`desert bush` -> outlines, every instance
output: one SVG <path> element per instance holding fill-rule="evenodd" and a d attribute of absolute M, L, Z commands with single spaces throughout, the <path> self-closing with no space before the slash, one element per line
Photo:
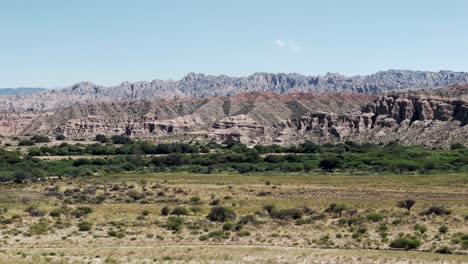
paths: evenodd
<path fill-rule="evenodd" d="M 462 144 L 460 143 L 457 143 L 450 145 L 450 149 L 453 150 L 463 149 L 466 147 Z"/>
<path fill-rule="evenodd" d="M 201 198 L 197 196 L 193 196 L 195 197 L 191 197 L 190 201 L 191 203 L 196 205 L 197 204 L 201 204 Z"/>
<path fill-rule="evenodd" d="M 343 161 L 339 158 L 336 156 L 324 156 L 326 157 L 322 157 L 319 163 L 319 167 L 328 172 L 332 172 L 336 169 L 341 167 L 343 163 Z"/>
<path fill-rule="evenodd" d="M 32 235 L 40 235 L 47 234 L 47 233 L 49 230 L 48 224 L 45 222 L 38 222 L 40 223 L 36 223 L 30 226 L 29 233 Z"/>
<path fill-rule="evenodd" d="M 415 200 L 411 199 L 407 199 L 405 200 L 399 201 L 397 204 L 398 207 L 401 208 L 407 209 L 409 212 L 414 205 L 415 203 Z"/>
<path fill-rule="evenodd" d="M 83 221 L 79 223 L 78 226 L 80 232 L 90 231 L 92 227 L 92 223 L 84 221 Z"/>
<path fill-rule="evenodd" d="M 311 218 L 309 217 L 307 218 L 300 218 L 296 220 L 295 224 L 298 225 L 313 224 L 314 222 L 315 221 Z"/>
<path fill-rule="evenodd" d="M 431 206 L 431 207 L 424 211 L 419 214 L 422 215 L 429 215 L 434 214 L 438 216 L 443 215 L 447 215 L 451 214 L 451 211 L 446 208 L 446 206 Z"/>
<path fill-rule="evenodd" d="M 131 142 L 131 141 L 130 137 L 129 137 L 125 135 L 115 135 L 111 137 L 112 143 L 115 144 L 127 144 Z"/>
<path fill-rule="evenodd" d="M 363 219 L 358 217 L 353 217 L 355 218 L 340 218 L 338 221 L 339 224 L 342 225 L 347 225 L 349 227 L 355 226 L 359 226 L 362 225 Z"/>
<path fill-rule="evenodd" d="M 260 220 L 259 222 L 255 216 L 256 215 L 249 214 L 251 215 L 246 215 L 241 217 L 238 222 L 239 224 L 246 225 L 250 223 L 254 225 L 260 224 Z"/>
<path fill-rule="evenodd" d="M 169 215 L 171 211 L 169 207 L 168 206 L 164 206 L 161 210 L 161 215 L 166 216 L 168 216 Z"/>
<path fill-rule="evenodd" d="M 416 249 L 420 247 L 421 243 L 419 240 L 415 239 L 401 237 L 391 241 L 391 243 L 389 245 L 390 247 L 395 248 L 406 249 L 404 250 Z"/>
<path fill-rule="evenodd" d="M 31 146 L 35 145 L 36 142 L 32 140 L 26 139 L 24 140 L 20 140 L 18 144 L 18 146 Z"/>
<path fill-rule="evenodd" d="M 276 209 L 276 206 L 271 204 L 269 204 L 262 207 L 270 214 Z"/>
<path fill-rule="evenodd" d="M 30 216 L 35 217 L 40 217 L 45 215 L 46 213 L 46 212 L 37 208 L 37 206 L 31 205 L 32 206 L 28 206 L 25 210 Z"/>
<path fill-rule="evenodd" d="M 208 237 L 211 238 L 213 238 L 217 240 L 228 239 L 229 239 L 230 235 L 230 232 L 228 231 L 220 230 L 216 230 L 208 233 Z"/>
<path fill-rule="evenodd" d="M 232 209 L 224 207 L 213 207 L 207 217 L 210 221 L 219 222 L 221 222 L 232 221 L 236 219 L 236 213 Z"/>
<path fill-rule="evenodd" d="M 220 205 L 221 201 L 220 199 L 213 199 L 210 203 L 211 206 L 216 206 Z"/>
<path fill-rule="evenodd" d="M 37 143 L 45 143 L 50 142 L 50 138 L 48 136 L 42 135 L 35 135 L 30 138 L 30 140 L 31 140 Z"/>
<path fill-rule="evenodd" d="M 63 211 L 59 208 L 55 208 L 57 209 L 54 209 L 48 214 L 52 217 L 57 218 L 61 216 L 62 212 Z"/>
<path fill-rule="evenodd" d="M 79 218 L 87 215 L 93 212 L 92 208 L 85 206 L 82 206 L 78 207 L 74 210 L 70 214 L 76 218 Z"/>
<path fill-rule="evenodd" d="M 439 248 L 435 250 L 436 253 L 443 254 L 452 254 L 452 250 L 446 246 Z"/>
<path fill-rule="evenodd" d="M 303 214 L 302 210 L 295 208 L 292 208 L 288 209 L 274 210 L 270 215 L 272 218 L 277 219 L 287 220 L 290 219 L 298 219 L 302 217 L 303 215 Z"/>
<path fill-rule="evenodd" d="M 170 214 L 172 215 L 176 215 L 178 216 L 183 215 L 187 215 L 189 214 L 189 210 L 187 208 L 183 207 L 175 207 L 171 212 Z"/>
<path fill-rule="evenodd" d="M 384 215 L 383 215 L 379 213 L 371 213 L 366 216 L 367 220 L 373 222 L 379 222 L 383 220 L 384 219 Z"/>
<path fill-rule="evenodd" d="M 182 230 L 183 224 L 185 222 L 184 218 L 178 217 L 169 217 L 166 224 L 166 228 L 170 230 L 172 230 L 178 232 Z"/>
<path fill-rule="evenodd" d="M 352 235 L 352 238 L 355 239 L 360 239 L 363 235 L 367 233 L 367 229 L 368 228 L 361 226 L 357 228 Z"/>
<path fill-rule="evenodd" d="M 243 237 L 250 236 L 251 234 L 251 232 L 246 230 L 244 231 L 240 231 L 238 234 L 239 237 Z"/>
<path fill-rule="evenodd" d="M 117 231 L 113 230 L 110 230 L 106 233 L 111 237 L 115 237 L 119 239 L 121 239 L 125 237 L 126 235 L 125 231 L 121 230 Z"/>
<path fill-rule="evenodd" d="M 134 191 L 130 191 L 127 195 L 135 200 L 139 200 L 145 198 L 146 196 L 146 194 L 141 192 Z"/>
<path fill-rule="evenodd" d="M 150 211 L 148 210 L 143 210 L 142 213 L 143 216 L 148 216 L 150 213 Z"/>
<path fill-rule="evenodd" d="M 345 211 L 348 207 L 346 205 L 342 204 L 338 204 L 332 203 L 326 208 L 324 212 L 329 213 L 333 213 L 339 215 L 339 217 L 341 217 L 344 210 Z"/>
<path fill-rule="evenodd" d="M 95 141 L 102 143 L 104 143 L 108 141 L 107 137 L 106 136 L 102 134 L 99 134 L 95 136 Z"/>
<path fill-rule="evenodd" d="M 419 232 L 419 233 L 423 234 L 427 231 L 427 227 L 424 225 L 417 224 L 414 226 L 414 230 Z"/>
<path fill-rule="evenodd" d="M 438 231 L 443 234 L 447 233 L 448 231 L 448 227 L 444 225 L 443 225 L 439 227 Z"/>
<path fill-rule="evenodd" d="M 25 181 L 31 180 L 33 176 L 32 175 L 30 172 L 26 171 L 18 170 L 20 171 L 15 171 L 13 175 L 13 181 L 17 183 L 23 183 Z"/>
<path fill-rule="evenodd" d="M 226 222 L 228 223 L 223 224 L 223 230 L 232 230 L 234 228 L 234 224 L 230 222 Z"/>
<path fill-rule="evenodd" d="M 194 214 L 195 215 L 196 215 L 203 210 L 202 209 L 200 206 L 191 206 L 190 208 L 190 212 L 191 210 Z"/>

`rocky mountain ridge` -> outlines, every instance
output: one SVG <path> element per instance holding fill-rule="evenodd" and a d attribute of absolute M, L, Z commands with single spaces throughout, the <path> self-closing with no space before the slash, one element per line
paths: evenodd
<path fill-rule="evenodd" d="M 350 140 L 358 142 L 386 142 L 397 140 L 405 144 L 420 144 L 430 146 L 447 146 L 454 143 L 468 144 L 468 85 L 455 85 L 448 88 L 385 94 L 311 93 L 279 94 L 268 92 L 245 93 L 228 97 L 221 97 L 153 100 L 98 102 L 92 104 L 80 103 L 52 112 L 41 112 L 34 116 L 30 113 L 20 113 L 0 115 L 0 132 L 5 135 L 30 134 L 44 133 L 51 134 L 63 134 L 69 138 L 91 138 L 100 133 L 109 135 L 126 134 L 134 137 L 200 141 L 215 140 L 220 142 L 229 141 L 236 141 L 248 144 L 294 144 L 308 140 L 320 143 Z"/>
<path fill-rule="evenodd" d="M 430 89 L 439 88 L 458 83 L 468 83 L 468 73 L 462 72 L 443 71 L 435 72 L 420 71 L 388 70 L 365 76 L 358 76 L 348 77 L 334 73 L 329 73 L 323 76 L 307 76 L 293 73 L 289 74 L 256 73 L 245 77 L 230 77 L 223 75 L 215 76 L 200 74 L 190 73 L 178 81 L 170 80 L 154 80 L 150 82 L 124 82 L 116 86 L 106 87 L 87 82 L 83 82 L 63 89 L 56 89 L 34 94 L 22 94 L 11 96 L 0 96 L 0 111 L 14 112 L 35 111 L 54 111 L 60 108 L 71 106 L 78 103 L 88 103 L 122 101 L 154 100 L 158 99 L 203 98 L 218 96 L 233 96 L 241 93 L 254 92 L 271 92 L 281 94 L 306 93 L 357 93 L 376 94 L 385 92 L 402 91 L 425 88 Z"/>

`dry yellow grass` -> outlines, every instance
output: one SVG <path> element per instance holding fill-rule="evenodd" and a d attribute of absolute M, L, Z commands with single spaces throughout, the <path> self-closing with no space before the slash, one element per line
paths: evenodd
<path fill-rule="evenodd" d="M 148 263 L 161 262 L 220 263 L 381 263 L 463 263 L 468 261 L 466 255 L 446 255 L 424 252 L 388 251 L 388 241 L 383 241 L 378 231 L 381 223 L 387 223 L 389 239 L 397 237 L 399 233 L 414 234 L 414 223 L 424 224 L 428 229 L 423 235 L 419 235 L 422 245 L 420 249 L 430 252 L 445 245 L 463 254 L 459 244 L 454 244 L 451 240 L 455 232 L 468 233 L 466 222 L 463 218 L 468 212 L 468 176 L 460 174 L 446 175 L 415 175 L 411 176 L 294 174 L 250 175 L 141 174 L 123 174 L 110 176 L 60 180 L 24 185 L 7 185 L 0 187 L 0 207 L 9 209 L 0 218 L 7 219 L 20 214 L 20 219 L 10 224 L 1 225 L 1 240 L 0 263 L 76 263 Z M 326 219 L 299 226 L 292 221 L 274 221 L 261 208 L 266 204 L 274 204 L 281 208 L 308 206 L 321 213 L 332 202 L 345 203 L 364 216 L 370 212 L 380 212 L 387 217 L 379 223 L 366 222 L 367 232 L 362 239 L 353 239 L 350 228 L 338 224 L 338 216 L 328 215 Z M 28 217 L 24 210 L 27 206 L 34 205 L 47 212 L 62 205 L 63 200 L 47 195 L 46 188 L 55 187 L 62 192 L 67 189 L 97 187 L 96 195 L 110 193 L 107 200 L 100 204 L 81 203 L 68 205 L 71 209 L 83 205 L 92 207 L 93 213 L 81 219 L 63 216 L 58 220 L 47 215 L 43 217 Z M 211 223 L 206 218 L 213 197 L 219 198 L 223 206 L 233 208 L 239 216 L 254 214 L 264 224 L 256 225 L 248 224 L 241 230 L 251 232 L 246 237 L 233 230 L 227 239 L 210 238 L 201 241 L 200 237 L 216 230 L 222 230 L 222 223 Z M 182 232 L 173 232 L 164 227 L 168 218 L 159 214 L 163 206 L 191 206 L 189 199 L 194 196 L 201 197 L 200 212 L 186 216 Z M 154 194 L 147 203 L 125 201 L 128 191 L 110 192 L 109 188 L 116 184 L 137 191 L 149 190 Z M 453 211 L 452 215 L 423 217 L 416 214 L 432 205 L 447 205 Z M 404 210 L 395 207 L 396 201 L 412 196 L 417 202 L 410 216 Z M 27 236 L 31 225 L 40 221 L 47 222 L 50 229 L 48 234 Z M 116 223 L 121 223 L 126 234 L 124 238 L 109 237 L 108 230 L 117 229 Z M 78 232 L 77 223 L 83 220 L 94 223 L 90 232 Z M 449 227 L 448 234 L 439 234 L 438 229 L 443 223 Z M 138 220 L 143 210 L 148 210 L 151 214 Z M 403 223 L 395 226 L 390 223 L 396 219 L 402 219 Z M 154 196 L 157 191 L 166 192 L 164 197 Z M 259 197 L 260 192 L 269 193 Z"/>

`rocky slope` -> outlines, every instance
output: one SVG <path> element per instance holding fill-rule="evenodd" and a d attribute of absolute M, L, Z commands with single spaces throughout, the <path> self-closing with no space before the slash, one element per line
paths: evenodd
<path fill-rule="evenodd" d="M 229 77 L 224 75 L 216 76 L 190 73 L 180 80 L 176 81 L 170 80 L 166 81 L 156 80 L 149 82 L 139 82 L 133 83 L 125 82 L 117 86 L 105 87 L 86 82 L 80 83 L 64 89 L 57 89 L 35 94 L 21 94 L 13 96 L 0 96 L 0 111 L 48 111 L 73 105 L 77 103 L 89 103 L 119 101 L 138 100 L 172 99 L 177 98 L 203 98 L 217 96 L 231 96 L 242 93 L 251 92 L 271 92 L 280 94 L 337 92 L 342 93 L 363 93 L 374 94 L 384 92 L 424 88 L 436 88 L 458 83 L 468 83 L 468 73 L 447 71 L 433 72 L 392 70 L 379 72 L 366 76 L 358 76 L 348 77 L 337 74 L 329 73 L 324 76 L 308 76 L 297 74 L 285 74 L 257 73 L 244 77 Z"/>
<path fill-rule="evenodd" d="M 328 93 L 312 94 L 277 94 L 269 92 L 246 93 L 228 97 L 214 97 L 199 99 L 181 99 L 171 100 L 99 102 L 91 104 L 79 103 L 55 112 L 43 113 L 32 118 L 31 113 L 0 115 L 0 132 L 5 135 L 44 133 L 54 134 L 62 133 L 71 138 L 93 137 L 97 134 L 124 134 L 144 138 L 184 139 L 199 140 L 237 141 L 249 144 L 263 143 L 268 144 L 292 144 L 308 140 L 320 143 L 350 140 L 360 142 L 386 142 L 398 140 L 406 144 L 416 144 L 446 146 L 453 143 L 468 144 L 468 85 L 455 85 L 448 88 L 379 95 L 367 94 Z M 22 125 L 15 126 L 15 121 Z"/>

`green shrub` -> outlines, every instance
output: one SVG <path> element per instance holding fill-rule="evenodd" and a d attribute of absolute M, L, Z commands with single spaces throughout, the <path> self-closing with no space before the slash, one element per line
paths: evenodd
<path fill-rule="evenodd" d="M 191 211 L 195 214 L 193 215 L 198 215 L 196 214 L 202 211 L 202 208 L 199 206 L 191 206 L 190 208 L 190 212 Z"/>
<path fill-rule="evenodd" d="M 302 210 L 295 208 L 292 208 L 288 209 L 274 210 L 270 215 L 272 218 L 286 220 L 293 219 L 295 220 L 300 218 L 304 215 L 303 214 Z"/>
<path fill-rule="evenodd" d="M 356 226 L 360 226 L 362 224 L 363 220 L 363 219 L 359 217 L 355 217 L 353 218 L 342 218 L 338 220 L 338 223 L 341 225 L 347 225 L 349 227 Z"/>
<path fill-rule="evenodd" d="M 102 134 L 99 134 L 95 136 L 95 141 L 103 143 L 107 142 L 108 140 L 106 136 Z"/>
<path fill-rule="evenodd" d="M 142 213 L 143 216 L 148 216 L 150 213 L 150 211 L 148 210 L 143 210 Z"/>
<path fill-rule="evenodd" d="M 109 230 L 107 234 L 112 237 L 116 237 L 116 238 L 120 239 L 124 238 L 126 234 L 125 231 L 122 230 L 118 231 L 113 230 Z"/>
<path fill-rule="evenodd" d="M 166 228 L 170 230 L 172 230 L 178 232 L 182 230 L 183 224 L 185 221 L 183 218 L 179 217 L 169 217 L 166 224 Z"/>
<path fill-rule="evenodd" d="M 87 215 L 93 212 L 93 211 L 90 207 L 84 206 L 79 206 L 81 207 L 77 207 L 73 212 L 72 210 L 71 215 L 77 218 L 79 218 Z"/>
<path fill-rule="evenodd" d="M 56 218 L 60 217 L 61 213 L 62 215 L 62 210 L 59 208 L 55 208 L 57 209 L 54 209 L 48 214 L 52 217 Z"/>
<path fill-rule="evenodd" d="M 175 207 L 171 212 L 170 214 L 172 215 L 176 215 L 178 216 L 183 215 L 187 215 L 189 214 L 189 210 L 187 208 L 183 207 Z"/>
<path fill-rule="evenodd" d="M 48 224 L 45 222 L 41 222 L 31 225 L 30 228 L 29 233 L 32 235 L 42 235 L 47 234 L 47 233 L 49 229 Z"/>
<path fill-rule="evenodd" d="M 447 215 L 451 214 L 451 211 L 449 210 L 444 206 L 431 206 L 431 207 L 424 211 L 419 214 L 422 215 L 429 215 L 433 214 L 439 216 L 443 215 Z"/>
<path fill-rule="evenodd" d="M 422 234 L 423 234 L 427 231 L 427 227 L 423 225 L 416 224 L 414 227 L 414 229 Z"/>
<path fill-rule="evenodd" d="M 448 232 L 448 227 L 444 225 L 440 226 L 438 230 L 439 232 L 444 234 Z"/>
<path fill-rule="evenodd" d="M 62 134 L 57 134 L 55 138 L 55 139 L 59 141 L 64 140 L 67 138 Z"/>
<path fill-rule="evenodd" d="M 30 140 L 31 140 L 37 143 L 45 143 L 50 142 L 50 138 L 48 136 L 42 135 L 35 135 L 30 138 Z"/>
<path fill-rule="evenodd" d="M 207 217 L 210 221 L 219 222 L 234 221 L 236 218 L 236 214 L 232 209 L 224 207 L 213 207 Z"/>
<path fill-rule="evenodd" d="M 229 239 L 230 235 L 230 232 L 221 230 L 216 230 L 208 233 L 208 237 L 213 238 L 218 240 L 225 239 Z"/>
<path fill-rule="evenodd" d="M 79 223 L 78 226 L 80 232 L 90 231 L 92 227 L 92 223 L 84 221 L 83 221 Z"/>
<path fill-rule="evenodd" d="M 127 195 L 135 200 L 139 200 L 144 198 L 147 196 L 144 193 L 135 191 L 130 191 Z"/>
<path fill-rule="evenodd" d="M 32 140 L 24 139 L 26 140 L 20 140 L 18 144 L 18 146 L 31 146 L 35 145 L 36 142 Z"/>
<path fill-rule="evenodd" d="M 342 204 L 337 204 L 333 203 L 329 205 L 325 210 L 326 213 L 331 213 L 338 214 L 340 218 L 341 217 L 343 212 L 344 211 L 349 208 L 346 205 Z"/>
<path fill-rule="evenodd" d="M 421 243 L 419 240 L 415 239 L 401 237 L 391 241 L 391 243 L 389 245 L 390 247 L 395 248 L 406 249 L 404 250 L 416 249 L 420 247 Z"/>
<path fill-rule="evenodd" d="M 247 231 L 242 231 L 238 233 L 239 238 L 240 237 L 244 237 L 252 235 L 251 234 L 251 232 Z"/>
<path fill-rule="evenodd" d="M 256 225 L 260 223 L 260 221 L 258 221 L 255 215 L 250 214 L 241 217 L 238 222 L 239 224 L 246 225 L 250 223 Z"/>
<path fill-rule="evenodd" d="M 436 253 L 443 254 L 452 254 L 452 250 L 446 246 L 439 248 L 435 250 Z"/>
<path fill-rule="evenodd" d="M 228 230 L 226 231 L 231 230 L 234 228 L 234 224 L 229 222 L 225 223 L 223 226 L 223 230 Z"/>
<path fill-rule="evenodd" d="M 276 208 L 276 206 L 271 204 L 267 204 L 269 205 L 264 205 L 263 207 L 270 215 Z"/>
<path fill-rule="evenodd" d="M 25 211 L 28 212 L 29 215 L 33 217 L 38 217 L 45 216 L 46 212 L 37 208 L 37 206 L 33 206 L 35 205 L 31 206 L 28 206 Z"/>
<path fill-rule="evenodd" d="M 130 137 L 129 137 L 125 135 L 115 135 L 111 137 L 112 143 L 115 144 L 127 144 L 131 142 L 131 141 Z"/>
<path fill-rule="evenodd" d="M 192 196 L 190 200 L 192 204 L 201 204 L 201 198 L 197 196 L 194 196 L 193 198 Z"/>
<path fill-rule="evenodd" d="M 313 219 L 309 217 L 310 218 L 301 218 L 296 220 L 296 225 L 314 224 L 312 223 L 314 223 L 314 220 Z"/>
<path fill-rule="evenodd" d="M 164 206 L 161 210 L 161 215 L 166 216 L 168 216 L 169 215 L 171 210 L 170 209 L 168 206 Z"/>
<path fill-rule="evenodd" d="M 398 207 L 401 208 L 407 209 L 409 212 L 414 205 L 415 203 L 415 200 L 411 199 L 405 199 L 407 200 L 399 201 L 397 204 Z"/>
<path fill-rule="evenodd" d="M 383 215 L 379 213 L 371 213 L 366 216 L 367 220 L 373 222 L 379 222 L 383 220 L 384 219 L 384 215 Z"/>
<path fill-rule="evenodd" d="M 332 172 L 336 169 L 341 167 L 343 163 L 343 161 L 339 158 L 336 156 L 324 156 L 326 157 L 322 157 L 319 163 L 319 167 L 326 171 L 331 173 Z"/>

